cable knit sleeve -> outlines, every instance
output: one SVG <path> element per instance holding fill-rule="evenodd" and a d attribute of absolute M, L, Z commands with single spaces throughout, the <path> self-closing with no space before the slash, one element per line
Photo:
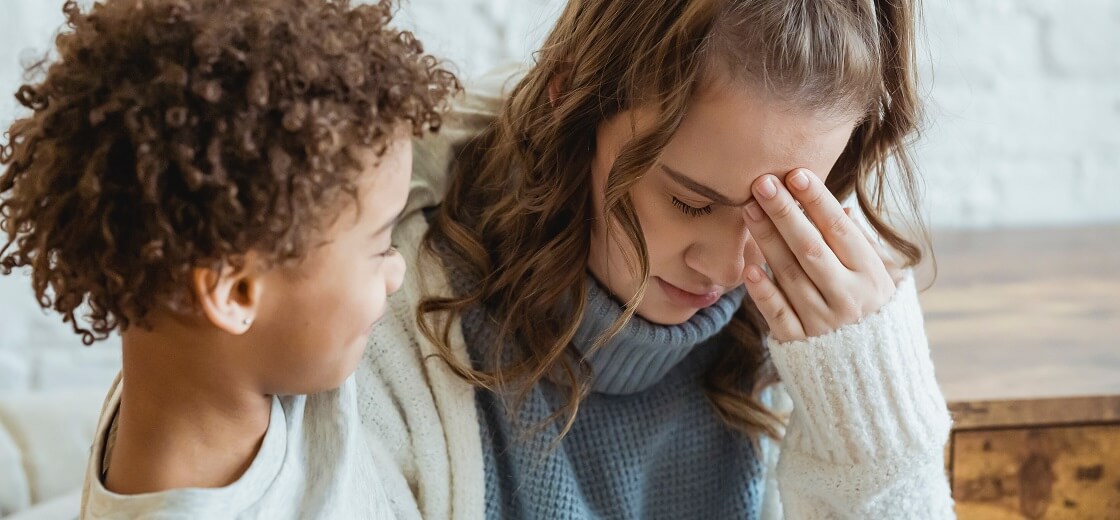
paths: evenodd
<path fill-rule="evenodd" d="M 881 310 L 855 324 L 806 340 L 771 344 L 771 355 L 794 405 L 776 472 L 784 515 L 788 519 L 851 518 L 954 518 L 953 505 L 944 468 L 943 449 L 948 437 L 950 420 L 945 401 L 936 382 L 913 276 L 909 273 L 900 283 L 895 295 Z"/>

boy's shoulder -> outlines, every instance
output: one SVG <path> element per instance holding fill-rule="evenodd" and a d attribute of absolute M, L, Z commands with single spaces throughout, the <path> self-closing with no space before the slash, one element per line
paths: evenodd
<path fill-rule="evenodd" d="M 124 380 L 119 376 L 110 389 L 95 433 L 82 494 L 81 519 L 121 518 L 281 518 L 307 516 L 324 517 L 389 518 L 391 508 L 373 458 L 370 454 L 355 405 L 353 376 L 337 389 L 312 395 L 274 396 L 269 424 L 257 453 L 244 473 L 233 483 L 220 488 L 176 489 L 137 495 L 121 495 L 106 489 L 102 482 L 115 441 L 116 423 Z"/>

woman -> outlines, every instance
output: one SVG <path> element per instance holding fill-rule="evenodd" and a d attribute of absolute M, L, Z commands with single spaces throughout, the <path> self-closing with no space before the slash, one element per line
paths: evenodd
<path fill-rule="evenodd" d="M 437 139 L 419 144 L 412 196 L 396 238 L 414 268 L 394 306 L 393 319 L 375 332 L 359 380 L 366 424 L 373 437 L 399 515 L 428 518 L 753 518 L 783 514 L 789 518 L 942 518 L 954 514 L 941 459 L 950 421 L 932 372 L 912 275 L 920 250 L 887 224 L 882 213 L 888 180 L 899 180 L 913 201 L 913 176 L 904 144 L 919 116 L 913 61 L 916 8 L 907 0 L 657 0 L 634 4 L 607 0 L 571 0 L 530 69 L 493 88 L 477 87 Z M 863 233 L 838 201 L 851 198 L 888 248 Z M 784 432 L 771 388 L 780 379 L 794 406 Z"/>

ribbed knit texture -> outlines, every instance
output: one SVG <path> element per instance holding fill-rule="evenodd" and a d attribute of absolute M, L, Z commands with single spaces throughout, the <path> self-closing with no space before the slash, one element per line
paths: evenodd
<path fill-rule="evenodd" d="M 557 447 L 553 445 L 562 423 L 537 429 L 550 414 L 561 407 L 568 390 L 546 380 L 533 388 L 521 409 L 510 410 L 511 400 L 486 390 L 478 390 L 477 397 L 486 480 L 486 517 L 492 519 L 607 519 L 758 518 L 761 499 L 763 468 L 748 438 L 728 428 L 717 416 L 703 389 L 703 376 L 718 354 L 718 333 L 728 322 L 745 294 L 740 288 L 680 326 L 661 326 L 636 318 L 589 360 L 594 368 L 593 393 L 583 402 L 572 430 Z M 588 307 L 574 344 L 584 352 L 621 313 L 621 306 L 588 277 Z M 497 345 L 496 331 L 481 309 L 476 309 L 463 315 L 462 326 L 467 346 L 476 360 L 488 358 L 486 351 Z M 453 272 L 451 280 L 463 279 Z"/>
<path fill-rule="evenodd" d="M 770 354 L 795 404 L 777 469 L 787 518 L 816 518 L 826 511 L 838 518 L 948 518 L 954 515 L 941 452 L 950 428 L 950 419 L 936 381 L 913 276 L 905 276 L 892 299 L 880 310 L 855 323 L 818 337 L 771 345 Z M 850 497 L 863 495 L 870 499 L 854 502 Z"/>
<path fill-rule="evenodd" d="M 665 375 L 691 352 L 695 346 L 711 337 L 728 324 L 745 295 L 745 287 L 741 286 L 725 295 L 713 305 L 699 311 L 687 322 L 674 326 L 656 325 L 635 315 L 616 336 L 586 359 L 591 365 L 593 376 L 592 387 L 594 392 L 609 394 L 629 394 L 645 390 L 663 379 Z M 584 317 L 579 326 L 573 344 L 586 354 L 621 314 L 621 305 L 589 275 L 585 283 L 588 294 Z"/>

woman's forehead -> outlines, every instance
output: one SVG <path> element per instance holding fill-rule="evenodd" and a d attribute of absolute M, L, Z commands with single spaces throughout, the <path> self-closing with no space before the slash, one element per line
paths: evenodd
<path fill-rule="evenodd" d="M 794 109 L 789 104 L 753 95 L 746 90 L 721 95 L 698 98 L 691 103 L 680 127 L 665 149 L 663 160 L 671 167 L 709 185 L 725 178 L 756 177 L 766 173 L 783 174 L 795 168 L 808 168 L 819 174 L 827 173 L 846 145 L 859 116 L 853 115 L 845 116 Z"/>

